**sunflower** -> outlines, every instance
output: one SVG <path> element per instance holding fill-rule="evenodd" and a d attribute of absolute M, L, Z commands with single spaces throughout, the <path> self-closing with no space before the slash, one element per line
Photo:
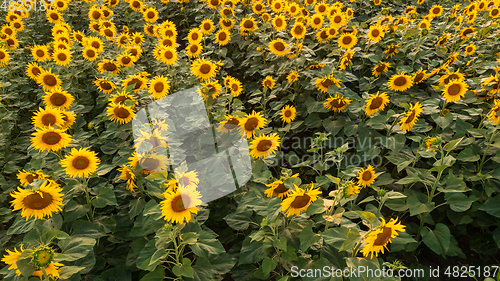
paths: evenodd
<path fill-rule="evenodd" d="M 490 10 L 489 15 L 490 17 L 494 19 L 498 17 L 499 17 L 500 13 L 500 9 L 498 7 L 494 7 Z"/>
<path fill-rule="evenodd" d="M 36 114 L 32 117 L 32 122 L 35 127 L 38 128 L 48 127 L 55 126 L 61 127 L 64 122 L 60 113 L 60 111 L 51 107 L 47 107 L 46 109 L 39 108 L 39 111 L 34 113 Z"/>
<path fill-rule="evenodd" d="M 45 180 L 37 190 L 25 190 L 18 187 L 18 190 L 10 193 L 10 195 L 15 199 L 10 202 L 13 206 L 13 211 L 21 210 L 21 216 L 26 218 L 26 221 L 33 216 L 35 219 L 43 219 L 45 216 L 50 217 L 55 213 L 62 211 L 61 207 L 63 206 L 62 199 L 62 188 L 60 188 L 58 184 L 50 180 Z"/>
<path fill-rule="evenodd" d="M 142 90 L 143 89 L 147 88 L 147 79 L 141 76 L 142 75 L 137 75 L 128 78 L 124 80 L 122 80 L 122 87 L 125 88 L 130 87 L 128 86 L 136 85 L 131 89 L 135 92 L 138 92 Z"/>
<path fill-rule="evenodd" d="M 347 23 L 347 19 L 344 13 L 340 12 L 337 12 L 329 16 L 331 25 L 331 27 L 335 28 L 337 30 L 343 26 Z"/>
<path fill-rule="evenodd" d="M 122 168 L 118 168 L 117 170 L 121 173 L 119 178 L 126 181 L 126 188 L 132 192 L 134 192 L 137 186 L 135 182 L 136 178 L 135 174 L 134 174 L 132 169 L 128 166 L 127 165 L 123 165 Z"/>
<path fill-rule="evenodd" d="M 290 176 L 286 173 L 286 177 L 282 177 L 278 180 L 277 180 L 270 184 L 266 184 L 266 186 L 270 188 L 266 189 L 264 193 L 270 198 L 273 197 L 279 197 L 283 199 L 288 196 L 289 192 L 289 190 L 285 185 L 284 183 L 286 179 L 291 178 L 295 178 L 299 176 L 298 172 L 297 174 Z"/>
<path fill-rule="evenodd" d="M 252 138 L 255 134 L 255 130 L 259 130 L 261 129 L 266 125 L 267 121 L 262 114 L 262 112 L 257 113 L 254 111 L 250 114 L 246 114 L 244 118 L 241 118 L 239 124 L 246 134 L 248 139 Z"/>
<path fill-rule="evenodd" d="M 373 258 L 373 253 L 377 258 L 379 252 L 384 253 L 384 248 L 388 249 L 387 248 L 387 243 L 391 242 L 391 238 L 394 238 L 398 236 L 398 232 L 405 232 L 405 226 L 400 224 L 402 222 L 397 223 L 397 219 L 391 219 L 387 224 L 383 218 L 381 218 L 382 222 L 380 226 L 376 229 L 371 231 L 363 241 L 367 243 L 361 251 L 361 252 L 366 258 L 371 254 L 371 258 Z"/>
<path fill-rule="evenodd" d="M 133 59 L 134 63 L 138 61 L 143 52 L 141 47 L 139 46 L 128 46 L 126 49 L 126 50 Z"/>
<path fill-rule="evenodd" d="M 447 84 L 446 84 L 442 94 L 446 102 L 455 102 L 459 101 L 461 97 L 463 97 L 468 89 L 468 85 L 463 80 L 453 79 Z"/>
<path fill-rule="evenodd" d="M 436 45 L 442 47 L 446 44 L 447 40 L 452 36 L 450 34 L 446 34 L 442 36 L 438 41 Z"/>
<path fill-rule="evenodd" d="M 351 49 L 352 48 L 356 45 L 358 40 L 356 36 L 352 34 L 348 33 L 343 33 L 338 39 L 338 44 L 339 48 L 347 49 Z"/>
<path fill-rule="evenodd" d="M 195 44 L 191 44 L 186 47 L 186 52 L 189 57 L 194 58 L 198 56 L 202 52 L 203 48 L 201 44 L 199 43 L 193 43 Z"/>
<path fill-rule="evenodd" d="M 153 153 L 151 154 L 138 154 L 137 157 L 137 163 L 142 169 L 139 171 L 143 174 L 149 175 L 155 172 L 162 171 L 166 171 L 167 169 L 166 163 L 168 162 L 167 156 L 161 154 Z"/>
<path fill-rule="evenodd" d="M 159 40 L 158 44 L 162 46 L 169 47 L 171 47 L 175 49 L 177 47 L 176 38 L 174 37 L 167 37 Z"/>
<path fill-rule="evenodd" d="M 464 40 L 469 39 L 467 38 L 472 37 L 475 33 L 475 32 L 474 28 L 470 27 L 466 27 L 461 30 L 460 35 L 461 39 Z"/>
<path fill-rule="evenodd" d="M 368 97 L 366 101 L 365 110 L 365 114 L 369 116 L 370 116 L 376 113 L 376 112 L 384 110 L 385 106 L 390 102 L 389 97 L 386 93 L 381 93 L 381 95 L 378 91 L 377 94 L 373 94 Z"/>
<path fill-rule="evenodd" d="M 92 151 L 87 148 L 79 148 L 81 149 L 72 148 L 71 152 L 62 159 L 60 164 L 65 170 L 66 174 L 73 178 L 76 177 L 88 177 L 97 170 L 97 166 L 100 164 L 100 160 L 97 156 L 96 152 Z"/>
<path fill-rule="evenodd" d="M 259 15 L 260 14 L 264 13 L 265 11 L 265 7 L 263 3 L 259 1 L 257 2 L 256 2 L 252 5 L 252 9 L 254 13 Z"/>
<path fill-rule="evenodd" d="M 470 44 L 466 46 L 465 49 L 464 53 L 468 55 L 473 55 L 476 49 L 476 46 L 474 44 Z"/>
<path fill-rule="evenodd" d="M 283 122 L 288 123 L 292 122 L 296 117 L 296 108 L 293 106 L 287 105 L 281 109 L 281 113 L 280 114 L 283 121 Z"/>
<path fill-rule="evenodd" d="M 141 135 L 135 139 L 135 143 L 134 146 L 136 147 L 136 151 L 140 151 L 139 150 L 143 151 L 148 150 L 145 152 L 153 150 L 159 147 L 167 148 L 168 146 L 168 142 L 167 144 L 168 137 L 162 135 L 162 131 L 157 129 L 154 129 L 154 130 L 146 132 L 140 130 Z M 143 146 L 144 143 L 150 144 L 147 146 Z M 149 145 L 151 145 L 152 149 L 149 149 Z"/>
<path fill-rule="evenodd" d="M 328 42 L 328 41 L 331 37 L 328 32 L 328 30 L 329 28 L 324 27 L 326 28 L 323 28 L 316 33 L 316 38 L 320 43 L 324 43 Z"/>
<path fill-rule="evenodd" d="M 146 22 L 155 22 L 158 18 L 158 12 L 155 8 L 151 7 L 149 7 L 142 13 L 143 15 L 143 17 Z"/>
<path fill-rule="evenodd" d="M 120 103 L 110 103 L 107 109 L 107 116 L 111 116 L 110 120 L 116 123 L 125 124 L 131 122 L 133 118 L 135 115 L 133 108 Z"/>
<path fill-rule="evenodd" d="M 132 39 L 132 42 L 136 45 L 142 45 L 145 41 L 144 35 L 140 32 L 135 32 L 131 35 Z"/>
<path fill-rule="evenodd" d="M 287 8 L 286 8 L 288 13 L 291 17 L 295 17 L 300 11 L 300 7 L 298 3 L 290 2 L 287 4 Z"/>
<path fill-rule="evenodd" d="M 97 78 L 93 83 L 97 86 L 99 91 L 105 93 L 103 94 L 108 94 L 112 92 L 116 87 L 115 83 L 112 83 L 114 82 L 108 80 L 108 77 L 104 77 L 106 78 Z"/>
<path fill-rule="evenodd" d="M 100 38 L 94 36 L 90 36 L 84 40 L 84 47 L 90 46 L 97 50 L 99 53 L 104 51 L 103 46 L 104 44 Z"/>
<path fill-rule="evenodd" d="M 262 86 L 265 88 L 272 90 L 275 85 L 276 85 L 275 80 L 271 77 L 273 76 L 267 75 L 269 76 L 266 76 L 264 80 L 262 82 Z"/>
<path fill-rule="evenodd" d="M 31 51 L 32 55 L 35 60 L 43 62 L 44 61 L 50 60 L 49 50 L 48 46 L 42 45 L 36 45 L 32 47 Z"/>
<path fill-rule="evenodd" d="M 215 41 L 221 46 L 227 45 L 230 42 L 231 38 L 231 34 L 228 30 L 224 29 L 222 29 L 218 31 L 215 36 L 216 40 Z"/>
<path fill-rule="evenodd" d="M 107 71 L 108 72 L 115 74 L 116 74 L 120 71 L 119 66 L 118 64 L 111 60 L 104 59 L 102 62 L 98 63 L 98 70 L 99 70 L 101 74 Z"/>
<path fill-rule="evenodd" d="M 160 99 L 168 95 L 170 87 L 170 83 L 167 79 L 167 78 L 162 75 L 161 76 L 157 76 L 150 80 L 149 83 L 149 91 L 148 91 L 155 100 Z"/>
<path fill-rule="evenodd" d="M 271 15 L 268 13 L 263 13 L 261 16 L 261 18 L 263 22 L 267 22 L 271 19 Z"/>
<path fill-rule="evenodd" d="M 127 67 L 133 65 L 134 61 L 134 58 L 127 53 L 123 53 L 119 55 L 118 55 L 116 59 L 118 63 L 122 66 Z"/>
<path fill-rule="evenodd" d="M 203 83 L 201 84 L 202 88 L 200 88 L 200 92 L 203 97 L 205 100 L 209 97 L 212 97 L 212 100 L 216 98 L 221 94 L 222 86 L 218 81 L 217 79 L 216 81 L 212 81 Z"/>
<path fill-rule="evenodd" d="M 189 43 L 194 44 L 200 43 L 203 38 L 201 30 L 198 28 L 192 28 L 189 32 L 187 38 L 189 42 Z"/>
<path fill-rule="evenodd" d="M 46 107 L 53 107 L 57 108 L 66 109 L 70 107 L 74 100 L 74 97 L 66 91 L 59 87 L 57 87 L 46 93 L 43 97 L 43 101 Z"/>
<path fill-rule="evenodd" d="M 232 95 L 235 97 L 239 96 L 242 93 L 243 89 L 242 83 L 237 79 L 236 78 L 232 78 L 228 83 L 227 87 L 230 89 Z"/>
<path fill-rule="evenodd" d="M 339 69 L 341 70 L 345 70 L 349 65 L 352 59 L 355 52 L 355 50 L 354 49 L 350 49 L 345 52 L 339 64 Z"/>
<path fill-rule="evenodd" d="M 495 99 L 494 102 L 495 105 L 493 107 L 487 115 L 489 119 L 493 125 L 497 125 L 499 123 L 500 119 L 500 99 Z"/>
<path fill-rule="evenodd" d="M 296 82 L 294 81 L 298 81 L 299 75 L 297 71 L 291 70 L 288 74 L 286 78 L 289 83 Z"/>
<path fill-rule="evenodd" d="M 313 188 L 313 184 L 307 189 L 303 189 L 294 184 L 294 189 L 289 191 L 288 197 L 282 201 L 281 205 L 282 207 L 282 211 L 286 211 L 287 217 L 292 216 L 299 216 L 303 210 L 307 210 L 308 206 L 318 199 L 318 196 L 323 193 L 319 190 L 319 187 L 315 189 Z"/>
<path fill-rule="evenodd" d="M 41 152 L 46 151 L 44 150 L 51 151 L 57 151 L 68 146 L 71 141 L 71 136 L 65 133 L 63 129 L 56 129 L 49 127 L 42 128 L 37 128 L 36 132 L 32 133 L 31 142 L 33 146 Z"/>
<path fill-rule="evenodd" d="M 247 34 L 257 29 L 257 25 L 254 18 L 252 17 L 248 17 L 250 18 L 243 18 L 240 24 L 240 30 L 246 34 Z"/>
<path fill-rule="evenodd" d="M 234 27 L 235 23 L 234 19 L 227 19 L 221 18 L 219 21 L 219 23 L 220 27 L 224 29 L 229 30 L 233 27 Z"/>
<path fill-rule="evenodd" d="M 410 88 L 413 84 L 412 77 L 408 75 L 404 74 L 404 72 L 401 73 L 392 75 L 388 82 L 388 87 L 390 90 L 397 91 L 404 91 Z"/>
<path fill-rule="evenodd" d="M 23 31 L 25 27 L 24 23 L 20 20 L 15 20 L 17 21 L 14 21 L 10 23 L 11 27 L 15 29 L 17 33 L 18 32 Z"/>
<path fill-rule="evenodd" d="M 287 25 L 287 23 L 285 17 L 282 15 L 276 15 L 272 21 L 272 24 L 273 26 L 278 32 L 286 29 Z"/>
<path fill-rule="evenodd" d="M 355 183 L 351 180 L 345 182 L 342 188 L 343 196 L 346 198 L 348 198 L 353 195 L 361 193 L 360 192 L 360 190 L 362 187 Z"/>
<path fill-rule="evenodd" d="M 328 90 L 329 86 L 334 85 L 339 88 L 340 88 L 340 84 L 341 80 L 334 78 L 333 75 L 328 75 L 330 76 L 321 77 L 316 79 L 315 81 L 315 85 L 322 93 L 326 93 Z"/>
<path fill-rule="evenodd" d="M 201 23 L 199 28 L 203 34 L 207 35 L 211 33 L 215 28 L 214 23 L 211 19 L 204 19 Z"/>
<path fill-rule="evenodd" d="M 443 12 L 443 7 L 440 5 L 435 5 L 431 7 L 429 11 L 429 16 L 430 14 L 433 18 L 441 16 Z"/>
<path fill-rule="evenodd" d="M 167 191 L 175 192 L 178 188 L 180 186 L 186 188 L 195 188 L 198 186 L 199 182 L 198 173 L 195 171 L 184 172 L 180 171 L 175 171 L 175 178 L 170 180 L 166 183 L 167 189 L 168 187 Z"/>
<path fill-rule="evenodd" d="M 230 115 L 226 115 L 224 116 L 225 120 L 221 121 L 217 127 L 217 131 L 220 132 L 224 132 L 226 133 L 233 130 L 237 128 L 241 129 L 240 125 L 239 127 L 240 122 L 240 118 L 236 116 Z"/>
<path fill-rule="evenodd" d="M 376 181 L 374 180 L 378 177 L 377 176 L 372 165 L 370 165 L 365 169 L 360 169 L 360 170 L 357 174 L 358 184 L 362 185 L 364 187 L 368 187 Z"/>
<path fill-rule="evenodd" d="M 64 21 L 64 20 L 59 12 L 55 10 L 50 10 L 46 12 L 46 17 L 49 22 L 55 24 Z"/>
<path fill-rule="evenodd" d="M 449 73 L 442 75 L 439 79 L 439 86 L 444 86 L 450 82 L 450 81 L 455 79 L 458 80 L 465 80 L 465 78 L 464 74 L 460 73 L 458 69 L 457 71 Z"/>
<path fill-rule="evenodd" d="M 66 122 L 62 125 L 61 130 L 66 130 L 71 127 L 74 123 L 76 119 L 76 114 L 72 113 L 73 112 L 61 111 L 62 117 L 63 115 L 63 120 Z"/>
<path fill-rule="evenodd" d="M 124 91 L 120 92 L 118 92 L 118 94 L 111 95 L 111 97 L 107 99 L 110 102 L 123 104 L 124 103 L 127 101 L 135 101 L 136 99 L 136 97 L 127 93 Z"/>
<path fill-rule="evenodd" d="M 340 96 L 336 93 L 335 97 L 330 96 L 323 104 L 324 108 L 333 110 L 335 112 L 343 112 L 347 106 L 348 105 L 352 102 L 351 100 Z"/>
<path fill-rule="evenodd" d="M 71 53 L 67 50 L 61 49 L 57 49 L 53 51 L 52 56 L 53 60 L 55 61 L 57 65 L 65 66 L 69 64 L 71 61 Z"/>
<path fill-rule="evenodd" d="M 30 78 L 36 81 L 38 76 L 41 74 L 42 70 L 42 68 L 35 62 L 30 62 L 32 63 L 28 63 L 25 71 L 26 75 Z M 2 57 L 1 48 L 0 50 L 0 62 L 1 60 L 1 55 Z"/>
<path fill-rule="evenodd" d="M 263 135 L 258 136 L 250 143 L 249 149 L 251 149 L 250 154 L 253 158 L 259 159 L 268 157 L 276 151 L 280 145 L 280 137 L 275 133 L 267 136 Z"/>
<path fill-rule="evenodd" d="M 28 172 L 23 169 L 22 173 L 20 170 L 17 174 L 17 177 L 20 181 L 21 185 L 25 186 L 30 185 L 34 182 L 35 179 L 45 179 L 49 178 L 49 176 L 43 173 L 42 170 L 32 171 L 28 171 Z"/>
<path fill-rule="evenodd" d="M 4 66 L 8 65 L 10 57 L 10 56 L 6 49 L 0 47 L 0 66 Z"/>
<path fill-rule="evenodd" d="M 288 46 L 288 44 L 281 39 L 276 39 L 269 42 L 269 47 L 270 51 L 276 55 L 281 57 L 287 54 L 288 52 L 288 50 L 286 50 Z"/>
<path fill-rule="evenodd" d="M 384 36 L 385 35 L 383 27 L 379 25 L 374 25 L 370 26 L 367 36 L 369 40 L 376 42 L 379 42 Z"/>
<path fill-rule="evenodd" d="M 189 222 L 191 219 L 192 214 L 197 214 L 199 209 L 195 206 L 202 204 L 201 198 L 201 194 L 196 189 L 196 187 L 189 187 L 179 186 L 174 193 L 168 191 L 163 194 L 165 198 L 160 204 L 161 206 L 160 208 L 165 220 L 169 222 L 183 223 L 184 221 Z"/>
<path fill-rule="evenodd" d="M 413 74 L 412 79 L 414 85 L 418 84 L 422 82 L 427 79 L 427 77 L 426 70 L 422 70 L 422 68 L 421 67 L 418 71 Z"/>
<path fill-rule="evenodd" d="M 495 75 L 491 75 L 487 78 L 484 78 L 480 81 L 482 81 L 481 85 L 483 88 L 483 90 L 488 91 L 488 94 L 495 94 L 500 93 L 500 79 Z"/>
<path fill-rule="evenodd" d="M 158 45 L 155 49 L 154 52 L 154 58 L 168 65 L 172 65 L 177 61 L 178 57 L 177 53 L 175 49 L 175 48 Z"/>
<path fill-rule="evenodd" d="M 209 60 L 205 60 L 204 58 L 199 58 L 191 64 L 191 73 L 196 76 L 202 81 L 210 79 L 215 77 L 216 75 L 216 70 L 217 66 L 213 62 Z"/>
<path fill-rule="evenodd" d="M 306 31 L 306 27 L 302 22 L 298 22 L 296 21 L 293 26 L 291 30 L 291 34 L 294 38 L 298 39 L 302 39 L 305 37 Z"/>
<path fill-rule="evenodd" d="M 387 72 L 389 68 L 391 65 L 390 63 L 380 62 L 379 63 L 379 64 L 375 66 L 372 70 L 372 75 L 376 77 L 379 77 L 383 72 Z"/>
<path fill-rule="evenodd" d="M 419 117 L 422 111 L 422 105 L 420 105 L 418 101 L 414 106 L 410 104 L 410 108 L 408 112 L 406 113 L 405 117 L 402 118 L 399 123 L 400 125 L 400 129 L 404 131 L 410 131 L 411 129 L 418 120 Z"/>
<path fill-rule="evenodd" d="M 324 23 L 324 17 L 320 14 L 315 14 L 310 18 L 309 23 L 312 28 L 317 30 L 321 28 L 323 28 L 322 27 Z"/>

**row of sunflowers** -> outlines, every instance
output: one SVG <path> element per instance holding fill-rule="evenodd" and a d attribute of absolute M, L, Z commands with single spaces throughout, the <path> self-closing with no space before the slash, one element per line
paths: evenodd
<path fill-rule="evenodd" d="M 381 280 L 376 276 L 316 276 L 316 270 L 326 267 L 413 270 L 461 265 L 448 273 L 447 278 L 470 277 L 497 281 L 500 240 L 500 167 L 500 133 L 500 90 L 499 1 L 402 1 L 232 0 L 180 1 L 100 0 L 45 0 L 37 1 L 3 1 L 0 25 L 0 201 L 3 280 L 280 280 L 295 280 L 294 267 L 307 270 L 300 280 Z M 191 133 L 201 126 L 204 114 L 215 127 L 214 136 L 230 139 L 234 135 L 247 143 L 249 167 L 233 161 L 231 167 L 215 162 L 203 162 L 207 153 L 191 153 L 208 142 L 205 135 Z M 143 117 L 158 108 L 192 115 L 175 120 L 165 112 Z M 231 190 L 222 185 L 228 179 L 240 181 L 246 172 L 249 178 Z M 197 113 L 190 91 L 195 91 L 202 104 L 202 116 Z M 230 148 L 228 154 L 237 155 L 239 149 Z M 402 280 L 392 275 L 383 280 Z M 213 189 L 206 189 L 210 178 Z"/>

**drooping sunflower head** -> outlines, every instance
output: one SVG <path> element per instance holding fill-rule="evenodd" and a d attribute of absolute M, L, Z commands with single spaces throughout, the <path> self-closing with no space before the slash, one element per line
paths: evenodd
<path fill-rule="evenodd" d="M 274 197 L 279 197 L 282 199 L 289 195 L 289 190 L 285 185 L 283 180 L 277 180 L 270 184 L 266 184 L 269 188 L 265 190 L 265 193 L 269 198 Z"/>
<path fill-rule="evenodd" d="M 342 97 L 337 94 L 336 93 L 335 97 L 330 96 L 323 104 L 323 105 L 326 109 L 330 109 L 334 111 L 335 112 L 343 112 L 347 106 L 348 105 L 352 102 L 350 99 Z"/>
<path fill-rule="evenodd" d="M 167 156 L 161 154 L 153 153 L 149 154 L 145 154 L 139 153 L 137 157 L 138 161 L 138 163 L 137 161 L 138 166 L 142 168 L 141 173 L 148 175 L 152 173 L 162 171 L 166 171 L 167 169 Z"/>
<path fill-rule="evenodd" d="M 410 105 L 409 111 L 406 114 L 399 122 L 400 126 L 400 129 L 404 131 L 410 131 L 411 129 L 418 120 L 419 117 L 422 111 L 422 105 L 418 102 L 413 105 Z"/>
<path fill-rule="evenodd" d="M 328 75 L 330 76 L 321 77 L 316 79 L 315 84 L 316 88 L 320 90 L 323 93 L 329 92 L 328 91 L 329 86 L 333 85 L 339 88 L 340 88 L 340 84 L 341 80 L 334 78 L 333 75 Z"/>
<path fill-rule="evenodd" d="M 116 87 L 115 83 L 107 79 L 109 78 L 107 77 L 103 78 L 97 78 L 93 83 L 97 86 L 99 91 L 104 93 L 107 94 L 111 93 L 112 91 L 116 89 Z"/>
<path fill-rule="evenodd" d="M 20 181 L 23 186 L 31 185 L 36 179 L 45 179 L 49 177 L 49 176 L 43 173 L 42 170 L 32 171 L 28 171 L 28 172 L 23 169 L 22 173 L 20 170 L 17 174 L 17 177 Z"/>
<path fill-rule="evenodd" d="M 421 67 L 418 71 L 413 74 L 412 79 L 414 85 L 421 83 L 427 79 L 428 78 L 426 72 L 426 70 L 422 70 L 422 68 Z"/>
<path fill-rule="evenodd" d="M 308 206 L 318 199 L 318 197 L 322 192 L 317 187 L 315 190 L 312 183 L 309 188 L 305 190 L 301 188 L 294 184 L 294 189 L 289 191 L 288 197 L 282 201 L 281 206 L 282 204 L 282 211 L 286 211 L 286 216 L 299 216 L 303 210 L 307 210 Z"/>
<path fill-rule="evenodd" d="M 372 70 L 372 75 L 376 77 L 379 77 L 383 72 L 387 72 L 389 68 L 391 65 L 390 63 L 382 62 L 381 62 L 375 66 Z"/>
<path fill-rule="evenodd" d="M 122 87 L 125 88 L 133 86 L 131 89 L 135 92 L 138 92 L 142 90 L 143 89 L 147 88 L 147 79 L 140 75 L 135 75 L 123 80 L 122 81 Z"/>
<path fill-rule="evenodd" d="M 18 190 L 10 193 L 14 200 L 10 202 L 12 203 L 14 211 L 21 210 L 21 216 L 26 218 L 26 220 L 32 217 L 35 219 L 42 219 L 47 216 L 50 217 L 55 213 L 62 211 L 62 188 L 60 188 L 58 184 L 51 180 L 46 179 L 40 186 L 38 189 L 29 190 L 18 188 Z"/>
<path fill-rule="evenodd" d="M 390 102 L 389 97 L 386 93 L 381 93 L 377 92 L 377 94 L 370 95 L 366 101 L 365 112 L 366 115 L 370 116 L 376 113 L 376 112 L 384 110 L 385 106 Z"/>
<path fill-rule="evenodd" d="M 372 256 L 369 258 L 373 258 L 373 253 L 377 258 L 379 252 L 384 253 L 384 248 L 387 248 L 387 243 L 391 242 L 391 238 L 395 238 L 399 235 L 398 232 L 405 232 L 405 226 L 400 224 L 402 222 L 397 223 L 397 219 L 391 219 L 387 224 L 382 217 L 382 221 L 381 225 L 374 230 L 373 229 L 363 241 L 367 243 L 361 251 L 365 257 Z"/>

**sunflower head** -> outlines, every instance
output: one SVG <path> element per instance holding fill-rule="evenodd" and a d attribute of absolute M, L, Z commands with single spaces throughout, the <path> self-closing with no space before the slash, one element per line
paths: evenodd
<path fill-rule="evenodd" d="M 22 209 L 21 216 L 26 218 L 26 220 L 32 217 L 36 219 L 42 219 L 46 216 L 51 217 L 53 213 L 56 213 L 63 210 L 61 209 L 62 203 L 62 188 L 54 181 L 46 179 L 42 182 L 38 188 L 34 188 L 30 190 L 22 189 L 18 187 L 18 190 L 10 193 L 14 200 L 10 202 L 13 204 L 13 209 L 14 211 Z"/>
<path fill-rule="evenodd" d="M 31 262 L 35 267 L 40 268 L 45 268 L 50 265 L 54 259 L 54 251 L 52 248 L 48 247 L 40 247 L 40 248 L 36 250 L 33 254 Z"/>
<path fill-rule="evenodd" d="M 397 223 L 397 219 L 391 219 L 387 224 L 383 218 L 382 219 L 382 223 L 377 228 L 369 232 L 364 240 L 367 243 L 361 251 L 365 257 L 372 256 L 369 258 L 373 258 L 374 253 L 377 258 L 379 252 L 384 253 L 384 248 L 387 249 L 387 243 L 391 242 L 391 238 L 395 238 L 399 235 L 398 232 L 405 232 L 405 226 L 400 224 L 402 222 Z"/>
<path fill-rule="evenodd" d="M 251 156 L 258 159 L 261 158 L 265 158 L 270 155 L 274 153 L 279 147 L 280 143 L 280 137 L 275 133 L 267 136 L 263 135 L 256 137 L 251 143 L 249 147 Z"/>

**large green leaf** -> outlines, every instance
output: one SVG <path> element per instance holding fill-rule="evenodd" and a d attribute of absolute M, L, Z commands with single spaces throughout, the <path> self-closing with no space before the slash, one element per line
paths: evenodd
<path fill-rule="evenodd" d="M 61 249 L 61 253 L 67 256 L 66 261 L 74 261 L 84 257 L 92 250 L 96 242 L 96 240 L 92 238 L 84 237 L 73 237 L 70 239 L 60 240 L 58 244 Z"/>
<path fill-rule="evenodd" d="M 497 197 L 489 198 L 482 206 L 478 209 L 484 211 L 493 216 L 498 217 L 500 218 L 500 195 L 495 196 Z"/>
<path fill-rule="evenodd" d="M 308 226 L 307 225 L 300 233 L 299 240 L 300 238 L 300 248 L 302 252 L 306 252 L 307 249 L 312 245 L 316 243 L 321 239 L 320 235 L 313 232 L 312 227 Z"/>
<path fill-rule="evenodd" d="M 450 246 L 450 236 L 451 236 L 449 228 L 445 225 L 440 223 L 436 225 L 435 230 L 430 230 L 427 228 L 423 228 L 421 232 L 422 234 L 423 242 L 433 251 L 438 254 L 445 256 Z"/>

